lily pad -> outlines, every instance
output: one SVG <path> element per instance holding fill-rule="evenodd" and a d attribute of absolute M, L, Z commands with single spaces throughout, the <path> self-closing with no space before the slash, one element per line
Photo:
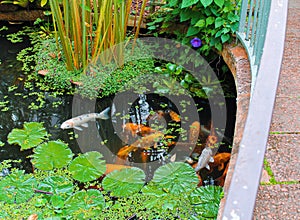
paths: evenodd
<path fill-rule="evenodd" d="M 200 187 L 195 190 L 191 193 L 189 197 L 191 204 L 193 204 L 196 213 L 206 218 L 216 218 L 218 214 L 220 200 L 221 200 L 223 194 L 223 190 L 221 187 L 217 186 L 206 186 L 204 187 Z"/>
<path fill-rule="evenodd" d="M 70 180 L 65 177 L 61 176 L 48 176 L 50 177 L 46 177 L 38 186 L 38 190 L 49 193 L 50 196 L 54 195 L 61 196 L 65 198 L 69 197 L 73 192 L 74 188 L 73 184 Z"/>
<path fill-rule="evenodd" d="M 95 180 L 101 176 L 103 175 L 106 170 L 106 168 L 105 161 L 100 159 L 102 157 L 101 153 L 95 151 L 91 151 L 81 155 L 76 158 L 71 162 L 69 166 L 69 170 L 71 173 L 74 179 L 79 181 L 82 182 L 86 182 L 90 181 Z"/>
<path fill-rule="evenodd" d="M 47 133 L 42 123 L 34 122 L 27 122 L 23 124 L 23 129 L 14 128 L 8 135 L 8 143 L 11 144 L 17 144 L 21 146 L 21 150 L 24 150 L 32 148 L 38 145 L 43 142 L 46 138 L 47 137 Z"/>
<path fill-rule="evenodd" d="M 193 190 L 197 187 L 199 180 L 193 168 L 189 165 L 185 163 L 181 162 L 173 162 L 175 163 L 170 163 L 160 167 L 155 171 L 154 176 L 151 182 L 162 187 L 163 190 L 169 193 L 179 195 L 177 194 L 187 193 Z"/>
<path fill-rule="evenodd" d="M 140 191 L 143 186 L 144 186 L 145 182 L 145 173 L 141 169 L 134 167 L 133 168 L 129 168 L 118 170 L 116 170 L 108 174 L 104 179 L 102 183 L 105 190 L 110 191 L 112 195 L 117 196 L 129 196 Z"/>
<path fill-rule="evenodd" d="M 41 170 L 51 170 L 55 168 L 60 168 L 64 167 L 72 160 L 73 154 L 72 152 L 66 144 L 60 141 L 51 141 L 40 145 L 40 146 L 34 149 L 33 159 L 31 161 L 33 165 L 37 168 Z"/>
<path fill-rule="evenodd" d="M 93 189 L 89 189 L 91 190 L 83 191 L 79 191 L 74 194 L 66 200 L 65 205 L 66 212 L 68 215 L 72 215 L 73 213 L 77 211 L 82 213 L 83 212 L 89 211 L 90 208 L 94 208 L 97 207 L 101 211 L 105 206 L 105 201 L 103 196 L 100 191 Z"/>
<path fill-rule="evenodd" d="M 3 178 L 0 182 L 0 201 L 2 201 L 6 202 L 10 204 L 16 203 L 18 204 L 26 202 L 29 199 L 33 196 L 34 192 L 33 188 L 35 188 L 37 183 L 32 174 L 24 174 L 24 170 L 16 170 L 7 176 Z"/>

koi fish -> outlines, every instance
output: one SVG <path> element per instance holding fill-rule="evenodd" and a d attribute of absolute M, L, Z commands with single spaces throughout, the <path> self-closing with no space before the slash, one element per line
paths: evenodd
<path fill-rule="evenodd" d="M 136 134 L 140 134 L 142 136 L 156 132 L 157 131 L 153 129 L 148 126 L 141 124 L 130 123 L 126 123 L 123 127 L 124 131 L 130 132 L 133 137 L 137 136 L 136 135 Z"/>
<path fill-rule="evenodd" d="M 171 119 L 172 120 L 176 122 L 180 122 L 181 120 L 180 115 L 178 115 L 175 111 L 171 110 L 167 110 L 166 113 L 168 113 Z"/>
<path fill-rule="evenodd" d="M 199 122 L 197 121 L 196 121 L 192 123 L 190 127 L 189 136 L 189 142 L 192 143 L 196 142 L 199 136 L 199 134 L 201 131 L 201 127 Z"/>
<path fill-rule="evenodd" d="M 206 168 L 209 170 L 210 170 L 209 164 L 207 163 L 212 162 L 210 163 L 214 162 L 214 158 L 213 157 L 218 149 L 218 139 L 216 135 L 215 128 L 214 130 L 213 125 L 211 125 L 211 132 L 207 139 L 206 144 L 206 145 L 198 159 L 198 162 L 196 167 L 195 170 L 197 172 L 203 168 L 205 167 Z"/>
<path fill-rule="evenodd" d="M 156 132 L 156 133 L 151 134 L 147 136 L 141 138 L 134 142 L 131 146 L 138 148 L 148 148 L 152 146 L 155 146 L 157 142 L 158 142 L 164 137 L 164 133 L 160 132 Z"/>
<path fill-rule="evenodd" d="M 197 166 L 195 167 L 195 171 L 197 172 L 203 168 L 205 167 L 206 168 L 209 170 L 210 170 L 210 168 L 208 164 L 210 162 L 214 162 L 212 149 L 208 147 L 204 148 L 198 160 Z"/>
<path fill-rule="evenodd" d="M 82 130 L 82 127 L 88 127 L 88 123 L 87 122 L 97 119 L 97 118 L 105 120 L 109 118 L 108 111 L 109 113 L 110 107 L 108 107 L 100 113 L 94 113 L 84 114 L 70 119 L 63 122 L 60 128 L 63 129 L 67 129 L 74 128 L 78 130 Z"/>

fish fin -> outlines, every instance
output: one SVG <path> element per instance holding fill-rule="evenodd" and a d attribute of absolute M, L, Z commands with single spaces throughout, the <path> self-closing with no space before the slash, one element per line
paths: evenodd
<path fill-rule="evenodd" d="M 77 126 L 75 126 L 74 129 L 81 131 L 83 130 L 81 127 Z"/>
<path fill-rule="evenodd" d="M 175 162 L 176 158 L 176 153 L 170 157 L 170 161 L 173 162 Z"/>
<path fill-rule="evenodd" d="M 214 158 L 212 157 L 210 157 L 209 162 L 214 162 Z"/>
<path fill-rule="evenodd" d="M 88 123 L 84 123 L 80 125 L 84 127 L 87 128 L 88 127 Z"/>
<path fill-rule="evenodd" d="M 207 164 L 205 167 L 209 170 L 210 170 L 210 166 Z"/>
<path fill-rule="evenodd" d="M 108 107 L 100 113 L 100 117 L 98 117 L 104 120 L 111 118 L 110 117 L 108 113 L 110 111 L 110 107 Z"/>

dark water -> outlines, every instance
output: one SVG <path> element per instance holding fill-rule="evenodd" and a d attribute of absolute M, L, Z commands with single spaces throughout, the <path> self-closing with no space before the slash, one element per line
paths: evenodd
<path fill-rule="evenodd" d="M 17 165 L 15 165 L 30 172 L 32 168 L 27 155 L 33 154 L 31 150 L 20 152 L 20 146 L 10 146 L 7 142 L 7 135 L 14 128 L 22 128 L 24 122 L 43 122 L 46 129 L 51 136 L 50 139 L 55 140 L 60 139 L 69 144 L 74 153 L 83 152 L 94 150 L 99 151 L 103 154 L 108 163 L 115 163 L 117 153 L 124 145 L 132 143 L 135 140 L 127 140 L 124 134 L 123 125 L 130 122 L 134 123 L 143 124 L 148 123 L 147 118 L 150 112 L 164 111 L 165 115 L 164 119 L 166 128 L 171 128 L 168 122 L 173 121 L 166 112 L 171 111 L 179 113 L 176 103 L 172 102 L 172 99 L 153 94 L 141 95 L 131 93 L 129 98 L 128 93 L 119 95 L 119 100 L 115 101 L 114 96 L 99 100 L 87 100 L 80 97 L 62 96 L 55 98 L 51 96 L 51 92 L 45 93 L 46 101 L 44 107 L 37 110 L 29 109 L 30 103 L 35 101 L 36 96 L 30 96 L 31 91 L 27 91 L 24 85 L 26 79 L 21 70 L 22 64 L 16 60 L 16 56 L 19 51 L 29 45 L 29 41 L 24 41 L 23 43 L 13 44 L 6 39 L 5 34 L 16 31 L 20 27 L 16 26 L 11 26 L 8 32 L 2 32 L 0 39 L 0 57 L 1 61 L 0 70 L 0 102 L 9 101 L 1 110 L 0 119 L 0 140 L 6 144 L 0 148 L 0 161 L 7 159 L 20 159 L 25 162 Z M 60 125 L 66 120 L 80 114 L 94 112 L 100 112 L 107 107 L 115 108 L 112 116 L 109 120 L 98 120 L 95 122 L 90 122 L 88 128 L 83 128 L 82 132 L 74 129 L 74 133 L 79 137 L 76 139 L 71 139 L 74 137 L 73 130 L 65 130 L 60 129 Z M 235 97 L 230 98 L 226 98 L 226 114 L 219 117 L 227 117 L 225 135 L 227 138 L 221 146 L 218 152 L 231 152 L 229 146 L 233 138 L 236 109 L 236 103 Z M 209 104 L 207 100 L 201 99 L 195 99 L 195 101 L 203 110 L 189 118 L 190 123 L 196 120 L 200 120 L 200 124 L 209 127 L 211 116 Z M 169 151 L 160 151 L 156 149 L 152 149 L 148 151 L 149 157 L 146 162 L 158 160 L 162 165 L 165 161 L 160 157 L 168 155 Z M 140 153 L 142 153 L 138 151 L 130 155 L 125 165 L 132 165 L 142 167 Z M 182 160 L 191 153 L 183 150 L 178 150 L 177 160 Z M 179 126 L 184 127 L 187 131 L 190 125 L 179 122 Z M 18 88 L 12 92 L 8 91 L 10 86 L 15 86 Z M 233 79 L 230 73 L 226 80 L 232 83 Z M 62 102 L 57 106 L 52 105 L 56 102 Z M 127 100 L 133 100 L 130 104 Z M 176 132 L 171 135 L 178 135 Z M 24 100 L 23 96 L 27 96 Z M 112 103 L 116 103 L 113 107 Z"/>

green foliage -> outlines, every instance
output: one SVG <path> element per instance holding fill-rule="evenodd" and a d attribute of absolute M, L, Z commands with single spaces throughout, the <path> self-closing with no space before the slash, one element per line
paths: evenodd
<path fill-rule="evenodd" d="M 11 168 L 11 160 L 1 162 L 0 169 L 11 169 L 5 176 L 0 176 L 0 207 L 0 219 L 20 219 L 27 218 L 32 214 L 37 214 L 39 219 L 125 219 L 135 216 L 139 219 L 184 219 L 188 216 L 194 219 L 216 218 L 219 202 L 222 195 L 222 188 L 213 186 L 197 188 L 198 178 L 191 166 L 181 162 L 170 163 L 155 170 L 153 179 L 145 187 L 145 174 L 140 168 L 128 168 L 106 174 L 101 182 L 98 178 L 105 170 L 105 164 L 100 153 L 96 152 L 89 152 L 79 155 L 70 163 L 72 154 L 64 143 L 57 141 L 49 141 L 35 148 L 32 162 L 36 168 L 33 174 L 26 174 L 21 170 Z M 78 180 L 85 183 L 84 185 L 78 184 Z M 57 162 L 53 160 L 55 154 Z"/>
<path fill-rule="evenodd" d="M 69 166 L 69 170 L 71 173 L 74 179 L 79 181 L 82 182 L 86 182 L 98 179 L 99 177 L 103 175 L 106 169 L 105 162 L 106 161 L 99 159 L 103 157 L 102 156 L 99 152 L 93 151 L 80 155 L 73 160 L 70 164 Z"/>
<path fill-rule="evenodd" d="M 21 146 L 21 150 L 24 150 L 32 148 L 43 142 L 46 138 L 47 137 L 47 133 L 45 129 L 41 123 L 35 122 L 27 122 L 23 124 L 23 129 L 20 129 L 16 128 L 11 131 L 8 136 L 8 143 L 11 144 L 17 144 Z"/>
<path fill-rule="evenodd" d="M 71 160 L 73 156 L 73 154 L 66 144 L 60 141 L 51 141 L 44 143 L 34 149 L 34 153 L 32 157 L 33 158 L 31 162 L 37 168 L 41 170 L 51 170 L 55 168 L 61 168 L 66 166 Z"/>
<path fill-rule="evenodd" d="M 196 37 L 202 40 L 203 46 L 199 49 L 204 55 L 208 55 L 209 52 L 213 47 L 220 51 L 223 44 L 231 41 L 236 30 L 237 30 L 239 18 L 236 12 L 237 8 L 237 2 L 233 0 L 166 0 L 167 4 L 164 5 L 161 10 L 151 16 L 152 22 L 148 23 L 148 29 L 151 31 L 155 31 L 161 34 L 165 33 L 168 34 L 175 34 L 178 40 L 179 40 L 184 44 L 189 45 L 190 40 Z"/>
<path fill-rule="evenodd" d="M 0 3 L 3 4 L 13 4 L 18 5 L 24 8 L 25 8 L 29 5 L 30 1 L 31 3 L 35 1 L 36 0 L 4 0 L 6 1 L 1 1 Z"/>
<path fill-rule="evenodd" d="M 108 174 L 103 181 L 103 186 L 106 191 L 111 191 L 112 196 L 116 196 L 120 197 L 123 196 L 127 197 L 132 195 L 135 193 L 139 192 L 145 183 L 145 175 L 143 171 L 141 169 L 137 168 L 125 168 L 127 169 L 116 170 Z"/>
<path fill-rule="evenodd" d="M 19 204 L 25 202 L 32 197 L 34 193 L 33 189 L 36 185 L 36 181 L 33 177 L 32 174 L 24 174 L 24 171 L 19 170 L 15 170 L 10 174 L 2 179 L 1 178 L 0 185 L 0 201 L 4 201 L 10 204 L 15 203 Z"/>
<path fill-rule="evenodd" d="M 222 191 L 223 191 L 221 187 L 211 186 L 207 186 L 203 187 L 200 187 L 191 193 L 189 198 L 191 202 L 194 206 L 195 211 L 200 215 L 208 219 L 213 219 L 217 216 L 219 207 L 220 200 L 222 197 Z"/>

